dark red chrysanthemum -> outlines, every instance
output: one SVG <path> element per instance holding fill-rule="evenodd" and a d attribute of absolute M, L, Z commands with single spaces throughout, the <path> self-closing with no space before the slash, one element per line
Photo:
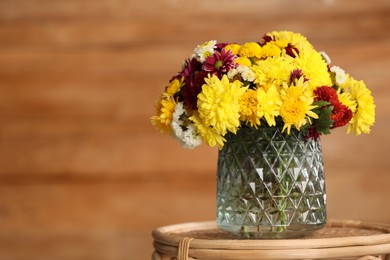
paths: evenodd
<path fill-rule="evenodd" d="M 315 101 L 321 100 L 324 101 L 332 103 L 332 105 L 338 102 L 339 102 L 337 92 L 332 87 L 326 86 L 322 86 L 317 88 L 314 90 L 315 97 Z"/>
<path fill-rule="evenodd" d="M 351 120 L 352 116 L 352 111 L 347 107 L 340 102 L 337 102 L 339 103 L 333 105 L 334 107 L 330 116 L 330 120 L 331 118 L 334 122 L 332 126 L 332 128 L 340 127 L 345 125 Z"/>
<path fill-rule="evenodd" d="M 183 77 L 187 78 L 190 77 L 194 77 L 197 72 L 201 70 L 202 66 L 202 64 L 194 58 L 193 59 L 189 60 L 191 59 L 186 60 L 182 71 L 179 73 L 179 77 Z"/>
<path fill-rule="evenodd" d="M 189 59 L 185 61 L 185 63 L 181 72 L 179 72 L 177 76 L 173 77 L 172 81 L 175 78 L 179 79 L 184 78 L 184 84 L 180 91 L 180 92 L 175 95 L 175 99 L 181 102 L 189 99 L 188 97 L 194 95 L 189 93 L 195 93 L 199 91 L 194 88 L 194 83 L 196 76 L 199 72 L 201 70 L 202 64 L 194 58 L 193 59 Z M 183 97 L 185 92 L 185 96 L 188 98 Z"/>
<path fill-rule="evenodd" d="M 263 44 L 267 43 L 273 40 L 273 38 L 272 37 L 265 34 L 264 36 L 263 34 L 262 40 Z"/>
<path fill-rule="evenodd" d="M 290 74 L 290 81 L 292 84 L 295 80 L 299 80 L 302 77 L 304 76 L 302 70 L 298 69 L 293 70 Z M 309 79 L 305 78 L 304 79 L 305 82 Z"/>
<path fill-rule="evenodd" d="M 202 71 L 197 72 L 194 77 L 191 77 L 185 78 L 184 85 L 182 88 L 181 92 L 181 96 L 183 100 L 184 104 L 188 109 L 193 110 L 197 109 L 197 97 L 200 92 L 201 92 L 202 88 L 202 86 L 205 82 L 205 78 L 207 77 L 208 73 L 205 71 L 200 70 Z"/>
<path fill-rule="evenodd" d="M 332 87 L 326 86 L 322 86 L 314 90 L 314 94 L 316 95 L 315 100 L 316 101 L 320 100 L 325 101 L 331 103 L 326 107 L 330 106 L 334 106 L 331 114 L 330 117 L 334 122 L 331 128 L 333 128 L 340 127 L 345 125 L 351 120 L 352 116 L 352 111 L 346 106 L 339 101 L 337 93 Z"/>
<path fill-rule="evenodd" d="M 222 49 L 228 45 L 230 44 L 228 43 L 217 43 L 215 46 L 215 50 L 220 52 Z"/>
<path fill-rule="evenodd" d="M 216 52 L 211 56 L 207 57 L 202 67 L 204 71 L 206 71 L 221 78 L 223 74 L 225 74 L 230 70 L 238 66 L 237 65 L 237 64 L 233 61 L 238 57 L 229 50 L 229 52 L 222 48 L 221 52 Z"/>
<path fill-rule="evenodd" d="M 298 48 L 294 47 L 290 42 L 287 46 L 286 48 L 285 46 L 286 54 L 294 58 L 298 55 L 299 55 L 299 51 Z"/>
<path fill-rule="evenodd" d="M 310 138 L 314 138 L 314 139 L 316 142 L 319 137 L 320 136 L 317 130 L 315 129 L 317 128 L 310 128 L 308 133 L 306 137 L 309 139 Z"/>

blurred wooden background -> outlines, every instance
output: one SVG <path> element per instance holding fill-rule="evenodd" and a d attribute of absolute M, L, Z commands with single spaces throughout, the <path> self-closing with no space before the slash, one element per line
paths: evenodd
<path fill-rule="evenodd" d="M 149 259 L 152 252 L 151 230 L 159 226 L 184 222 L 215 219 L 215 179 L 217 150 L 205 146 L 191 151 L 182 149 L 179 144 L 168 136 L 161 135 L 148 121 L 154 112 L 154 103 L 172 75 L 180 69 L 181 62 L 190 55 L 196 45 L 208 40 L 245 42 L 258 40 L 264 33 L 274 30 L 290 30 L 304 34 L 318 50 L 326 50 L 334 63 L 365 82 L 372 90 L 377 106 L 377 121 L 370 135 L 357 137 L 345 135 L 345 127 L 323 138 L 328 197 L 328 219 L 350 219 L 390 223 L 390 161 L 389 157 L 390 105 L 390 4 L 389 0 L 265 1 L 245 0 L 241 1 L 115 0 L 68 0 L 0 0 L 0 259 Z"/>

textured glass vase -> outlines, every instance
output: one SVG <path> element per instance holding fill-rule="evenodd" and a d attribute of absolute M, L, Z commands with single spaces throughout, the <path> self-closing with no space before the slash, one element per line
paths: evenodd
<path fill-rule="evenodd" d="M 241 237 L 252 238 L 289 238 L 300 237 L 322 227 L 326 222 L 326 198 L 323 161 L 320 139 L 306 138 L 302 133 L 292 129 L 291 134 L 281 133 L 281 129 L 276 127 L 254 129 L 256 128 L 243 127 L 235 134 L 228 134 L 223 149 L 219 151 L 217 179 L 217 223 L 220 228 Z"/>

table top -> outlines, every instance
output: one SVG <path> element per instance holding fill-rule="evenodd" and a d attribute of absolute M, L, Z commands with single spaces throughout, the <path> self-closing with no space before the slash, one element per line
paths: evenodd
<path fill-rule="evenodd" d="M 176 253 L 181 250 L 179 249 L 184 239 L 187 244 L 188 251 L 186 254 L 191 255 L 197 259 L 256 259 L 256 257 L 262 257 L 258 259 L 298 259 L 305 258 L 320 259 L 325 256 L 328 258 L 336 257 L 363 256 L 378 256 L 383 255 L 383 258 L 369 258 L 372 259 L 384 259 L 385 255 L 390 253 L 390 226 L 385 224 L 371 223 L 349 220 L 330 220 L 325 227 L 299 239 L 276 239 L 272 240 L 256 239 L 241 239 L 219 229 L 214 221 L 186 223 L 162 227 L 155 229 L 152 234 L 155 241 L 154 246 L 157 251 L 167 255 Z M 223 258 L 223 254 L 230 257 L 236 256 L 238 258 Z"/>

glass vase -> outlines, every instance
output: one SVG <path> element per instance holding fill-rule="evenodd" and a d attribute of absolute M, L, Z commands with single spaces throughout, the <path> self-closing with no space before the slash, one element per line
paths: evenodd
<path fill-rule="evenodd" d="M 222 229 L 240 237 L 251 238 L 294 238 L 303 236 L 323 226 L 326 222 L 326 199 L 323 158 L 320 139 L 308 138 L 299 131 L 292 129 L 290 135 L 281 132 L 280 127 L 266 127 L 257 129 L 250 127 L 243 127 L 235 134 L 230 133 L 225 136 L 227 140 L 222 150 L 219 151 L 217 178 L 217 225 Z"/>

